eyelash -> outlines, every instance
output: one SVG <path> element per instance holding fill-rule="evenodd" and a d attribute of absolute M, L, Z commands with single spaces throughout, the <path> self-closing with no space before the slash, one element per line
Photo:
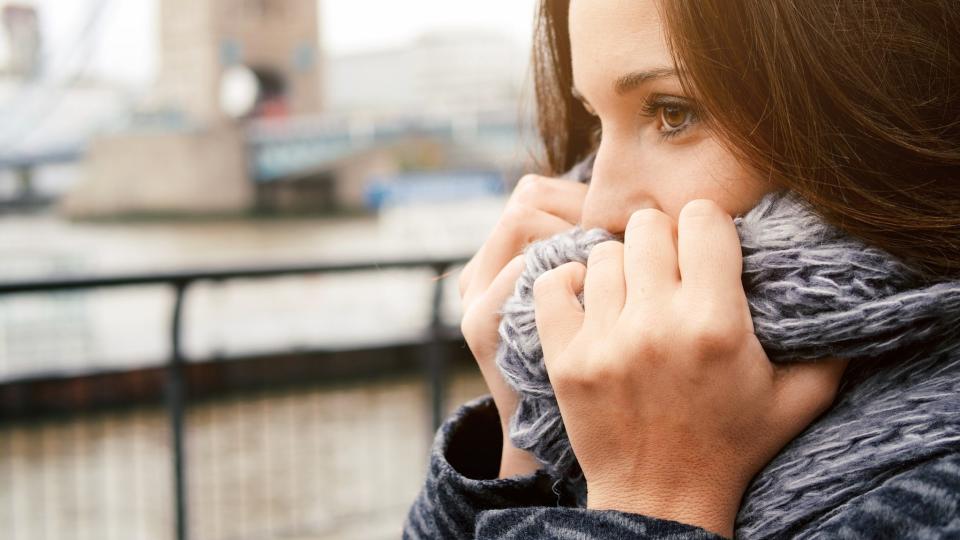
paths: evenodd
<path fill-rule="evenodd" d="M 685 122 L 679 128 L 670 128 L 664 131 L 660 131 L 660 135 L 663 140 L 669 139 L 677 136 L 688 129 L 699 121 L 700 116 L 696 106 L 689 101 L 683 98 L 662 94 L 653 94 L 645 100 L 641 107 L 642 114 L 652 118 L 659 118 L 663 113 L 663 109 L 670 107 L 676 108 L 683 112 L 687 113 Z"/>
<path fill-rule="evenodd" d="M 668 140 L 678 136 L 700 120 L 700 113 L 696 105 L 684 98 L 663 94 L 653 94 L 644 99 L 638 114 L 651 118 L 658 118 L 662 113 L 664 108 L 673 107 L 688 113 L 687 120 L 681 127 L 664 130 L 659 130 L 659 136 L 662 141 Z M 594 140 L 598 143 L 603 132 L 599 122 L 593 133 Z"/>

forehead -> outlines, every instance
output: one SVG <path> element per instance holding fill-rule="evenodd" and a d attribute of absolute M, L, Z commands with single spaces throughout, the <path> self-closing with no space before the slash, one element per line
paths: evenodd
<path fill-rule="evenodd" d="M 569 6 L 569 27 L 574 85 L 582 91 L 591 93 L 608 91 L 609 82 L 624 73 L 640 70 L 669 67 L 673 65 L 663 34 L 660 18 L 654 0 L 571 0 Z"/>

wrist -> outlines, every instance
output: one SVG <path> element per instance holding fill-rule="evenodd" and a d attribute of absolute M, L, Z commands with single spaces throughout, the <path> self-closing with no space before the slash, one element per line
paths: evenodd
<path fill-rule="evenodd" d="M 534 473 L 542 466 L 532 453 L 517 448 L 510 442 L 509 437 L 505 434 L 503 438 L 501 456 L 500 468 L 498 477 L 503 478 L 527 475 Z"/>
<path fill-rule="evenodd" d="M 497 410 L 501 429 L 502 441 L 500 466 L 498 477 L 503 478 L 533 474 L 543 466 L 530 452 L 515 447 L 509 437 L 510 418 L 515 411 L 519 400 L 514 393 L 510 392 L 500 392 L 498 396 L 491 393 L 492 401 Z"/>
<path fill-rule="evenodd" d="M 517 448 L 510 440 L 510 426 L 509 421 L 501 420 L 500 425 L 500 431 L 502 434 L 502 446 L 500 452 L 500 478 L 507 478 L 513 476 L 523 476 L 534 473 L 542 466 L 535 456 L 528 451 Z"/>
<path fill-rule="evenodd" d="M 622 484 L 615 486 L 596 486 L 588 483 L 587 508 L 597 510 L 614 510 L 674 521 L 696 526 L 728 538 L 732 538 L 735 521 L 743 491 L 736 489 L 711 489 L 701 486 L 682 488 L 674 485 L 658 489 L 650 489 L 649 482 L 644 482 L 642 488 L 636 488 Z"/>

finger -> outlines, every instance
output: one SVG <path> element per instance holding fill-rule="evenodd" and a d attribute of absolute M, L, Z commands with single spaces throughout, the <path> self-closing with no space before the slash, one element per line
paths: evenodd
<path fill-rule="evenodd" d="M 678 270 L 677 253 L 673 221 L 667 214 L 655 209 L 643 209 L 632 213 L 625 230 L 624 259 L 627 303 L 645 302 L 659 297 L 665 292 L 674 290 L 680 285 L 680 274 Z"/>
<path fill-rule="evenodd" d="M 476 304 L 471 306 L 469 315 L 474 322 L 470 332 L 477 336 L 475 342 L 490 345 L 494 350 L 476 351 L 472 350 L 482 370 L 489 365 L 493 366 L 493 353 L 498 341 L 497 336 L 500 319 L 502 318 L 501 311 L 505 302 L 515 291 L 517 281 L 522 273 L 524 265 L 523 255 L 514 258 L 505 266 L 493 281 L 488 289 L 477 299 Z"/>
<path fill-rule="evenodd" d="M 545 365 L 549 371 L 547 363 L 558 356 L 567 346 L 582 326 L 584 314 L 583 307 L 577 297 L 582 290 L 587 268 L 580 262 L 568 262 L 542 274 L 534 282 L 534 294 L 535 320 L 543 351 Z"/>
<path fill-rule="evenodd" d="M 502 219 L 497 225 L 491 235 L 475 256 L 474 270 L 463 296 L 464 302 L 468 305 L 472 298 L 487 289 L 494 278 L 510 259 L 520 254 L 528 243 L 571 229 L 574 225 L 554 215 L 529 207 L 518 207 L 508 219 Z"/>
<path fill-rule="evenodd" d="M 527 174 L 520 179 L 511 197 L 511 201 L 538 209 L 572 223 L 579 223 L 581 218 L 583 203 L 588 189 L 587 185 L 565 179 L 561 179 L 531 174 Z"/>
<path fill-rule="evenodd" d="M 584 281 L 584 297 L 585 323 L 589 328 L 602 329 L 609 329 L 619 318 L 624 305 L 626 290 L 624 278 L 624 245 L 617 241 L 605 241 L 593 247 L 588 257 L 587 269 Z"/>
<path fill-rule="evenodd" d="M 460 297 L 464 298 L 466 292 L 469 285 L 469 280 L 473 270 L 473 265 L 474 259 L 472 258 L 460 269 L 460 273 L 458 279 L 458 286 Z"/>
<path fill-rule="evenodd" d="M 458 288 L 459 294 L 461 299 L 463 299 L 468 287 L 469 283 L 469 277 L 472 270 L 471 265 L 472 259 L 459 269 L 458 284 Z"/>
<path fill-rule="evenodd" d="M 775 374 L 777 418 L 788 421 L 795 433 L 800 431 L 816 417 L 832 404 L 842 376 L 848 364 L 849 359 L 827 358 L 814 361 L 793 362 L 776 366 Z"/>
<path fill-rule="evenodd" d="M 742 262 L 741 244 L 731 217 L 715 202 L 705 199 L 689 201 L 681 210 L 678 220 L 678 257 L 681 287 L 690 290 L 706 290 L 725 305 L 735 305 L 738 310 L 745 301 L 741 278 Z"/>
<path fill-rule="evenodd" d="M 517 255 L 504 266 L 491 283 L 487 290 L 484 294 L 485 300 L 498 310 L 502 307 L 507 298 L 515 292 L 517 282 L 524 269 L 524 255 Z"/>
<path fill-rule="evenodd" d="M 577 182 L 572 182 L 568 179 L 560 179 L 536 175 L 527 175 L 520 179 L 511 197 L 510 204 L 521 204 L 528 207 L 538 209 L 549 214 L 554 215 L 568 222 L 568 227 L 572 227 L 581 220 L 582 209 L 588 186 Z M 461 272 L 460 293 L 462 298 L 475 272 L 475 259 L 471 259 Z"/>

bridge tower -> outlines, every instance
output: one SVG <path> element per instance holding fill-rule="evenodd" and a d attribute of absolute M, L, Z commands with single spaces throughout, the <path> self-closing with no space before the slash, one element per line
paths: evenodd
<path fill-rule="evenodd" d="M 230 120 L 221 107 L 221 94 L 225 74 L 241 66 L 255 76 L 258 90 L 253 115 L 278 114 L 315 114 L 321 110 L 321 59 L 319 44 L 318 0 L 160 0 L 160 39 L 162 60 L 158 91 L 160 100 L 165 107 L 184 113 L 190 121 L 210 125 Z"/>

